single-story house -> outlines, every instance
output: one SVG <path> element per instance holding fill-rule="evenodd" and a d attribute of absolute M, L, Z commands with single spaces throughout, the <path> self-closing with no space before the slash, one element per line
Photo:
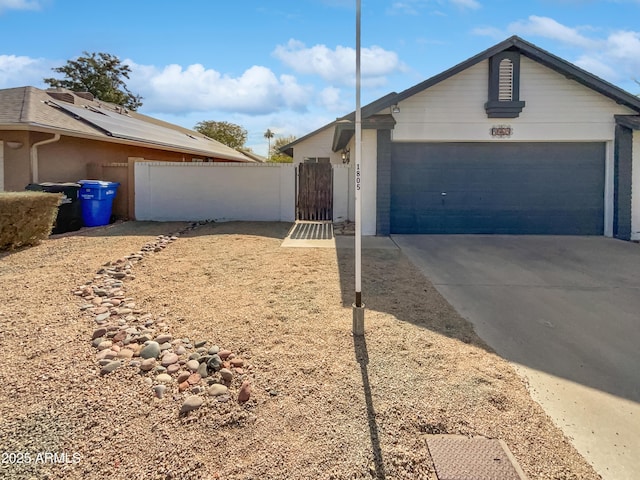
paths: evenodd
<path fill-rule="evenodd" d="M 194 131 L 97 100 L 88 92 L 74 92 L 60 88 L 44 90 L 28 86 L 0 90 L 0 191 L 22 191 L 29 183 L 56 182 L 73 182 L 83 179 L 97 179 L 121 182 L 113 208 L 114 215 L 134 219 L 134 165 L 136 161 L 205 162 L 256 162 L 252 158 Z"/>
<path fill-rule="evenodd" d="M 362 108 L 362 230 L 364 235 L 414 234 L 516 234 L 603 235 L 640 241 L 640 98 L 514 35 L 465 61 L 402 92 L 389 94 Z M 350 161 L 351 179 L 348 183 L 350 203 L 347 209 L 349 218 L 353 220 L 353 164 L 355 112 L 351 113 L 281 148 L 294 158 L 294 163 L 334 163 L 334 168 Z"/>

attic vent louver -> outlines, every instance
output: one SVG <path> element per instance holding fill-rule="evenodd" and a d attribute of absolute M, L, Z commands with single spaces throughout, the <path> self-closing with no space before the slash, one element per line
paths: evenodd
<path fill-rule="evenodd" d="M 75 95 L 82 98 L 86 100 L 93 101 L 94 99 L 95 98 L 93 94 L 89 92 L 75 92 Z"/>
<path fill-rule="evenodd" d="M 485 104 L 486 113 L 489 118 L 517 118 L 525 106 L 525 102 L 519 100 L 520 68 L 520 53 L 517 51 L 504 51 L 495 55 L 489 59 L 488 100 Z"/>
<path fill-rule="evenodd" d="M 513 62 L 507 58 L 500 61 L 499 68 L 499 82 L 498 101 L 513 101 Z"/>
<path fill-rule="evenodd" d="M 62 101 L 73 104 L 75 103 L 75 100 L 73 94 L 67 91 L 48 90 L 47 93 L 48 95 L 57 100 Z"/>

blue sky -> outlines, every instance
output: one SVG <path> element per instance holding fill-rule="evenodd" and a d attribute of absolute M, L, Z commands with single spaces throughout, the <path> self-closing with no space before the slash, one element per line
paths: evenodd
<path fill-rule="evenodd" d="M 143 97 L 142 113 L 190 128 L 202 120 L 229 121 L 243 126 L 250 133 L 247 145 L 263 156 L 267 148 L 263 134 L 268 127 L 278 135 L 301 136 L 355 109 L 355 0 L 281 0 L 264 1 L 178 0 L 111 0 L 104 2 L 69 0 L 0 0 L 0 89 L 29 85 L 46 88 L 41 79 L 57 75 L 51 69 L 88 52 L 105 52 L 117 56 L 133 70 L 127 87 Z M 362 97 L 363 105 L 393 91 L 400 92 L 515 34 L 631 92 L 640 94 L 640 87 L 633 79 L 640 79 L 640 0 L 362 0 Z"/>

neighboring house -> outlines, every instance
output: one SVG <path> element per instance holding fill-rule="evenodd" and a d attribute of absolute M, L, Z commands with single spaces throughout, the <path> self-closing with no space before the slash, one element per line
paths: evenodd
<path fill-rule="evenodd" d="M 115 105 L 96 100 L 90 93 L 74 92 L 64 89 L 40 90 L 32 86 L 0 90 L 0 191 L 21 191 L 30 183 L 53 182 L 73 182 L 83 179 L 102 179 L 121 182 L 114 205 L 114 214 L 133 219 L 134 205 L 134 165 L 136 161 L 148 160 L 182 162 L 256 162 L 252 158 L 194 131 L 161 121 Z"/>
<path fill-rule="evenodd" d="M 261 163 L 265 163 L 267 162 L 267 158 L 257 154 L 250 150 L 242 150 L 241 148 L 240 152 L 250 159 L 256 162 Z"/>
<path fill-rule="evenodd" d="M 640 98 L 631 94 L 518 37 L 514 36 L 446 71 L 400 93 L 392 93 L 362 108 L 362 228 L 365 235 L 409 234 L 554 234 L 601 235 L 640 240 L 640 193 L 640 170 Z M 353 171 L 355 113 L 351 113 L 281 148 L 298 162 L 313 162 L 343 164 L 348 158 Z M 349 184 L 349 198 L 353 198 L 353 172 Z M 353 219 L 352 200 L 348 218 Z"/>

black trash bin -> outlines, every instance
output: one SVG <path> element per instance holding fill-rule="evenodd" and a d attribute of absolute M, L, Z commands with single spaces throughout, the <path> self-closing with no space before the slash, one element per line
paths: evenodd
<path fill-rule="evenodd" d="M 57 217 L 52 230 L 52 234 L 56 234 L 79 230 L 82 226 L 81 207 L 79 199 L 79 192 L 81 185 L 73 182 L 63 183 L 45 182 L 27 185 L 26 190 L 33 191 L 41 191 L 49 193 L 61 193 L 64 195 L 58 209 Z"/>

